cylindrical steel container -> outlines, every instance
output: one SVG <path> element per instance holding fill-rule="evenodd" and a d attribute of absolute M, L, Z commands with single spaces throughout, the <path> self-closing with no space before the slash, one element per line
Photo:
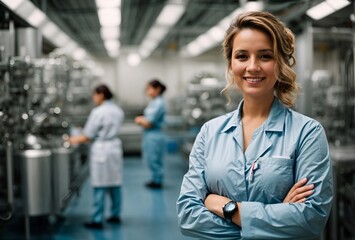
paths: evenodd
<path fill-rule="evenodd" d="M 42 38 L 40 33 L 37 29 L 29 27 L 27 28 L 17 28 L 16 31 L 16 55 L 19 56 L 28 56 L 31 58 L 37 58 L 41 57 L 42 45 Z"/>
<path fill-rule="evenodd" d="M 32 216 L 38 216 L 43 215 L 50 214 L 52 209 L 51 178 L 51 151 L 46 149 L 37 149 L 35 150 L 25 150 L 20 153 L 20 156 L 23 169 L 21 178 L 22 178 L 23 197 L 25 214 Z"/>
<path fill-rule="evenodd" d="M 64 209 L 64 201 L 69 192 L 70 176 L 69 168 L 70 164 L 70 157 L 73 149 L 68 149 L 63 147 L 61 148 L 56 148 L 52 149 L 52 153 L 53 153 L 52 157 L 53 163 L 52 169 L 53 179 L 53 213 L 57 213 Z"/>

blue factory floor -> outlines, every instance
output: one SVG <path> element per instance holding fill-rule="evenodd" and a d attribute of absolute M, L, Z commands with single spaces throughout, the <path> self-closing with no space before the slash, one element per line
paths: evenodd
<path fill-rule="evenodd" d="M 90 220 L 92 205 L 92 194 L 89 181 L 86 181 L 82 187 L 79 195 L 72 198 L 64 213 L 65 218 L 62 223 L 50 227 L 51 231 L 36 231 L 31 233 L 31 240 L 137 240 L 141 239 L 148 240 L 164 240 L 168 239 L 175 240 L 191 239 L 181 235 L 177 222 L 175 203 L 179 192 L 183 175 L 187 168 L 182 157 L 178 154 L 165 154 L 165 181 L 163 190 L 152 190 L 145 188 L 144 183 L 148 180 L 150 175 L 144 162 L 140 160 L 140 157 L 125 156 L 124 173 L 122 225 L 105 224 L 104 230 L 89 230 L 83 227 L 84 222 Z M 1 239 L 8 240 L 14 240 L 25 239 L 23 234 L 16 236 L 15 232 L 1 237 Z M 109 214 L 109 201 L 107 198 L 106 211 L 108 217 Z"/>

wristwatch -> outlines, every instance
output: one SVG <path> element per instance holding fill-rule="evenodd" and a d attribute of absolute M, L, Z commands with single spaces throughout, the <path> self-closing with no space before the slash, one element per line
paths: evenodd
<path fill-rule="evenodd" d="M 227 203 L 226 203 L 223 208 L 223 210 L 224 218 L 228 220 L 231 220 L 233 216 L 237 211 L 238 210 L 238 206 L 236 202 L 235 201 L 231 201 Z"/>

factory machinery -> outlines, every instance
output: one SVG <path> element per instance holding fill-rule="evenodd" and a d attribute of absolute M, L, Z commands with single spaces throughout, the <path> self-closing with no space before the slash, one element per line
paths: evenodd
<path fill-rule="evenodd" d="M 28 57 L 12 57 L 0 62 L 0 199 L 0 235 L 6 224 L 11 224 L 11 220 L 17 218 L 25 219 L 25 234 L 28 239 L 30 235 L 30 222 L 32 218 L 41 217 L 61 218 L 67 202 L 74 193 L 78 193 L 79 188 L 88 174 L 85 145 L 71 147 L 66 141 L 69 135 L 75 133 L 75 127 L 83 124 L 91 108 L 91 87 L 94 82 L 94 76 L 87 68 L 71 62 L 65 57 L 32 59 Z"/>
<path fill-rule="evenodd" d="M 355 76 L 354 72 L 355 68 L 354 62 L 355 40 L 355 32 L 350 30 L 342 29 L 334 31 L 328 29 L 312 28 L 314 59 L 327 59 L 324 61 L 318 61 L 314 63 L 314 70 L 311 76 L 311 84 L 308 92 L 311 97 L 311 116 L 318 120 L 323 126 L 326 132 L 330 146 L 330 153 L 333 165 L 333 172 L 334 194 L 333 206 L 325 236 L 326 239 L 355 239 L 355 126 Z"/>
<path fill-rule="evenodd" d="M 227 83 L 223 80 L 209 73 L 199 73 L 188 83 L 186 91 L 185 101 L 183 101 L 183 106 L 181 106 L 182 115 L 186 123 L 187 135 L 185 136 L 183 145 L 181 150 L 187 160 L 188 159 L 194 140 L 200 128 L 204 123 L 213 118 L 235 110 L 242 98 L 241 94 L 235 89 L 230 90 L 228 94 L 230 98 L 230 103 L 228 104 L 227 98 L 221 93 Z"/>

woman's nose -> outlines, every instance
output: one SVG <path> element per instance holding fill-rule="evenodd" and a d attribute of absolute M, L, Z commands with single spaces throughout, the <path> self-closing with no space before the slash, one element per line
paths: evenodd
<path fill-rule="evenodd" d="M 247 71 L 251 71 L 251 72 L 255 71 L 257 72 L 261 70 L 259 63 L 256 58 L 252 57 L 248 62 L 247 69 Z"/>

